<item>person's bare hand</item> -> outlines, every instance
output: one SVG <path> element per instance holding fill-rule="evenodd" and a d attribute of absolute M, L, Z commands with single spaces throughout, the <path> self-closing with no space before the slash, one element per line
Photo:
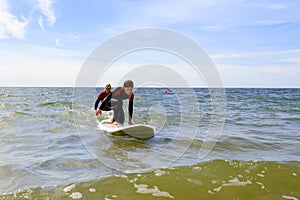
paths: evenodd
<path fill-rule="evenodd" d="M 97 111 L 96 109 L 96 116 L 101 115 L 102 115 L 102 110 L 98 109 Z"/>

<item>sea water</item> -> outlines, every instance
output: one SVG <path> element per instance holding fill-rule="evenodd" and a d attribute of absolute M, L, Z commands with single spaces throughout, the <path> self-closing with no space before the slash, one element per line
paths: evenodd
<path fill-rule="evenodd" d="M 103 88 L 7 88 L 0 88 L 0 199 L 300 199 L 300 89 L 226 88 L 222 101 L 221 112 L 215 114 L 213 105 L 219 103 L 212 96 L 211 90 L 204 88 L 169 88 L 168 94 L 164 94 L 165 88 L 135 88 L 135 94 L 133 119 L 135 123 L 150 124 L 156 128 L 156 135 L 148 140 L 130 137 L 111 136 L 98 129 L 99 119 L 95 118 L 94 105 L 97 95 Z M 219 124 L 218 134 L 209 129 Z M 128 104 L 124 102 L 124 109 L 126 112 Z M 208 137 L 212 134 L 217 137 Z"/>

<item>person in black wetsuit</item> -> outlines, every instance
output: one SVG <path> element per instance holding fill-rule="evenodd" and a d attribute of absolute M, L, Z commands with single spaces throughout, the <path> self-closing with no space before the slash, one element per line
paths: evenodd
<path fill-rule="evenodd" d="M 96 116 L 98 116 L 100 114 L 101 110 L 98 110 L 98 106 L 100 102 L 103 102 L 106 97 L 111 93 L 111 86 L 109 83 L 105 85 L 105 90 L 104 90 L 101 92 L 99 94 L 95 103 L 94 107 L 96 112 Z M 105 111 L 109 111 L 110 109 L 110 107 L 109 109 L 106 105 L 103 109 Z"/>
<path fill-rule="evenodd" d="M 132 123 L 133 105 L 134 95 L 133 90 L 132 92 L 134 86 L 133 81 L 129 80 L 126 80 L 123 85 L 123 87 L 118 87 L 104 99 L 99 108 L 99 113 L 101 116 L 102 112 L 101 112 L 106 106 L 109 108 L 114 111 L 114 113 L 113 118 L 111 122 L 108 122 L 117 126 L 122 125 L 124 124 L 125 118 L 123 107 L 123 100 L 129 99 L 129 104 L 128 108 L 129 114 L 128 124 L 134 124 Z"/>

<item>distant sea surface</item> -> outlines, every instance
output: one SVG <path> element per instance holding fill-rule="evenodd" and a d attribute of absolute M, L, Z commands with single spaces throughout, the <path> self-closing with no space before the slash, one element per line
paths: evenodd
<path fill-rule="evenodd" d="M 165 88 L 134 88 L 135 95 L 133 119 L 135 123 L 150 124 L 156 128 L 155 137 L 148 139 L 142 139 L 125 136 L 112 136 L 99 130 L 98 124 L 102 117 L 95 118 L 94 105 L 97 95 L 103 88 L 23 88 L 0 88 L 0 199 L 175 199 L 293 199 L 300 199 L 300 89 L 226 88 L 224 124 L 221 131 L 213 141 L 207 141 L 209 127 L 215 123 L 212 116 L 212 98 L 207 88 L 168 88 L 168 94 L 164 94 Z M 123 103 L 127 118 L 127 103 Z M 192 91 L 193 98 L 185 101 Z M 201 156 L 203 148 L 208 153 Z"/>

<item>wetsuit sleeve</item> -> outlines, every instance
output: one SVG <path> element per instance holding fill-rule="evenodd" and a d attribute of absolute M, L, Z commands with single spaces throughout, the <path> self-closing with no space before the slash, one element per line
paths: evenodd
<path fill-rule="evenodd" d="M 94 108 L 96 111 L 98 108 L 99 102 L 104 99 L 104 95 L 105 95 L 103 91 L 100 93 L 99 94 L 95 103 Z"/>
<path fill-rule="evenodd" d="M 99 102 L 100 102 L 100 99 L 97 99 L 94 106 L 94 109 L 97 110 Z"/>
<path fill-rule="evenodd" d="M 110 100 L 112 96 L 112 93 L 110 93 L 104 100 L 101 104 L 99 109 L 102 110 L 103 110 L 105 106 Z"/>
<path fill-rule="evenodd" d="M 132 93 L 131 97 L 129 99 L 129 104 L 128 108 L 129 114 L 129 121 L 133 120 L 132 119 L 133 111 L 133 106 L 134 94 Z"/>

